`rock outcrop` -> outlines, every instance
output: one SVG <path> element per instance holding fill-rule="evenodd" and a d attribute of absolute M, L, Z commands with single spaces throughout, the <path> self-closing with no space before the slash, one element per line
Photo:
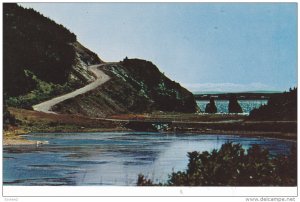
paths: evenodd
<path fill-rule="evenodd" d="M 217 113 L 217 108 L 215 104 L 215 101 L 213 97 L 210 97 L 210 101 L 209 102 L 206 106 L 205 111 L 205 113 Z"/>
<path fill-rule="evenodd" d="M 243 111 L 237 100 L 236 96 L 232 95 L 230 98 L 228 108 L 228 112 L 231 113 L 243 113 Z"/>
<path fill-rule="evenodd" d="M 193 94 L 175 82 L 171 80 L 161 73 L 155 65 L 148 61 L 137 59 L 124 59 L 123 61 L 116 63 L 109 63 L 101 66 L 102 70 L 111 77 L 111 79 L 94 90 L 85 94 L 66 101 L 59 104 L 54 107 L 53 110 L 61 113 L 82 114 L 90 116 L 101 117 L 108 115 L 122 113 L 142 113 L 155 111 L 176 112 L 193 113 L 199 110 L 195 101 Z"/>

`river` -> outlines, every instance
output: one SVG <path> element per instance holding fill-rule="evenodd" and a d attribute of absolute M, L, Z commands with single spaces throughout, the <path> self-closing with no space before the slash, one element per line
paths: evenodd
<path fill-rule="evenodd" d="M 46 185 L 79 185 L 83 186 L 90 185 L 135 185 L 137 180 L 138 174 L 144 174 L 147 178 L 151 179 L 155 182 L 165 182 L 172 171 L 185 170 L 188 162 L 187 152 L 196 151 L 210 151 L 213 149 L 219 149 L 223 143 L 229 141 L 242 144 L 245 149 L 249 148 L 252 144 L 258 144 L 270 150 L 271 154 L 287 154 L 290 148 L 295 142 L 290 141 L 266 138 L 257 138 L 241 137 L 233 135 L 172 134 L 131 132 L 122 133 L 118 132 L 114 133 L 105 133 L 67 133 L 29 134 L 24 137 L 30 140 L 34 140 L 49 141 L 49 144 L 37 146 L 20 146 L 8 147 L 6 145 L 3 149 L 3 179 L 4 185 L 33 185 L 37 186 Z"/>

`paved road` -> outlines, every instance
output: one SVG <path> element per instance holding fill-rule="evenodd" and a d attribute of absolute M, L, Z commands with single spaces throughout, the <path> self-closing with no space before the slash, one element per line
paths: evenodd
<path fill-rule="evenodd" d="M 104 72 L 99 69 L 100 66 L 107 65 L 105 64 L 101 64 L 99 65 L 93 65 L 88 67 L 88 70 L 94 74 L 96 78 L 96 80 L 89 84 L 70 93 L 57 97 L 52 99 L 33 106 L 32 106 L 35 111 L 38 111 L 48 113 L 52 113 L 56 114 L 55 112 L 51 111 L 51 108 L 55 105 L 68 99 L 73 98 L 78 95 L 83 94 L 91 90 L 92 90 L 101 85 L 110 79 L 110 77 L 104 73 Z"/>

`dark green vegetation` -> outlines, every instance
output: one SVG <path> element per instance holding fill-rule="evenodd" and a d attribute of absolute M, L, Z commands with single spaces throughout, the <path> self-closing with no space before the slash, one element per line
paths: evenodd
<path fill-rule="evenodd" d="M 55 106 L 54 110 L 64 113 L 78 113 L 90 116 L 101 116 L 124 113 L 140 113 L 156 111 L 162 111 L 169 112 L 174 111 L 178 112 L 191 113 L 197 112 L 198 108 L 194 98 L 193 94 L 175 82 L 163 75 L 155 65 L 148 61 L 137 59 L 126 59 L 118 63 L 107 64 L 102 66 L 102 70 L 111 77 L 111 79 L 94 90 L 61 103 Z"/>
<path fill-rule="evenodd" d="M 95 54 L 81 46 L 76 40 L 76 36 L 64 27 L 55 23 L 55 22 L 37 12 L 32 9 L 25 9 L 13 3 L 3 3 L 3 72 L 4 86 L 3 88 L 4 98 L 9 106 L 28 108 L 32 105 L 56 96 L 73 90 L 86 84 L 92 76 L 87 75 L 85 79 L 81 74 L 86 71 L 83 67 L 91 63 L 100 63 L 101 61 Z"/>
<path fill-rule="evenodd" d="M 156 110 L 167 111 L 174 111 L 191 113 L 197 111 L 197 105 L 193 96 L 189 91 L 182 87 L 181 87 L 179 83 L 172 81 L 161 73 L 157 67 L 153 64 L 151 62 L 137 59 L 124 59 L 120 64 L 125 68 L 123 68 L 127 74 L 132 76 L 127 81 L 135 88 L 139 89 L 139 94 L 142 96 L 150 99 L 150 107 Z"/>
<path fill-rule="evenodd" d="M 75 52 L 70 44 L 68 44 L 76 41 L 76 36 L 61 25 L 58 25 L 53 21 L 43 16 L 32 9 L 24 9 L 16 4 L 6 3 L 3 6 L 3 19 L 4 55 L 4 91 L 9 95 L 18 95 L 26 93 L 35 87 L 35 81 L 27 77 L 24 70 L 32 71 L 33 73 L 43 80 L 61 84 L 67 81 L 70 72 L 72 67 L 72 63 L 75 57 Z"/>
<path fill-rule="evenodd" d="M 143 175 L 138 176 L 137 185 L 142 186 L 163 186 L 161 185 L 170 186 L 297 186 L 297 151 L 295 147 L 291 148 L 291 153 L 287 156 L 280 155 L 274 157 L 269 154 L 268 150 L 262 149 L 258 145 L 254 145 L 245 152 L 245 151 L 240 144 L 225 143 L 219 150 L 214 150 L 210 153 L 206 151 L 201 153 L 195 151 L 188 153 L 189 161 L 186 171 L 173 172 L 169 177 L 167 184 L 153 184 L 151 180 L 145 179 Z"/>
<path fill-rule="evenodd" d="M 284 92 L 284 93 L 271 96 L 267 104 L 262 106 L 258 109 L 254 109 L 250 114 L 249 119 L 256 120 L 277 120 L 292 121 L 296 121 L 297 119 L 297 88 L 293 88 L 295 89 L 290 89 L 290 91 L 288 92 Z"/>

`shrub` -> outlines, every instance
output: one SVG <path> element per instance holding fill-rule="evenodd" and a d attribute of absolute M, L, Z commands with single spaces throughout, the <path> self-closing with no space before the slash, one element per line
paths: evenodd
<path fill-rule="evenodd" d="M 272 158 L 268 150 L 262 148 L 257 145 L 254 145 L 248 149 L 247 154 L 240 144 L 226 143 L 218 150 L 214 150 L 210 153 L 206 151 L 201 153 L 195 151 L 188 153 L 189 161 L 186 171 L 173 172 L 169 177 L 169 179 L 165 185 L 168 186 L 296 186 L 297 182 L 297 160 L 296 149 L 293 147 L 289 156 L 280 155 Z M 145 179 L 141 174 L 137 183 L 138 186 L 153 186 L 158 184 L 154 184 L 149 180 Z"/>
<path fill-rule="evenodd" d="M 146 179 L 141 173 L 138 177 L 137 185 L 138 184 L 140 186 L 154 186 L 153 182 L 149 179 Z"/>
<path fill-rule="evenodd" d="M 266 105 L 262 105 L 259 109 L 255 109 L 250 112 L 249 119 L 256 120 L 283 120 L 296 121 L 297 119 L 297 89 L 296 87 L 287 92 L 285 92 L 281 94 L 278 94 L 271 96 Z"/>

